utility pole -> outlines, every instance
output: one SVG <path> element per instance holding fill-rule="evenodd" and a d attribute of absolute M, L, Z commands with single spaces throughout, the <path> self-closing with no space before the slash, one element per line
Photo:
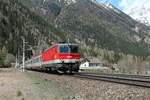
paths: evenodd
<path fill-rule="evenodd" d="M 68 45 L 70 42 L 69 37 L 68 39 Z"/>
<path fill-rule="evenodd" d="M 25 70 L 25 39 L 26 38 L 22 37 L 23 43 L 23 52 L 22 63 L 22 67 L 24 73 Z"/>
<path fill-rule="evenodd" d="M 15 67 L 16 69 L 19 65 L 19 50 L 18 48 L 18 52 L 16 56 L 16 62 Z"/>
<path fill-rule="evenodd" d="M 17 68 L 18 64 L 18 56 L 16 54 L 16 61 L 15 68 Z"/>
<path fill-rule="evenodd" d="M 67 35 L 68 39 L 67 43 L 68 41 L 68 45 L 70 42 L 69 35 Z"/>

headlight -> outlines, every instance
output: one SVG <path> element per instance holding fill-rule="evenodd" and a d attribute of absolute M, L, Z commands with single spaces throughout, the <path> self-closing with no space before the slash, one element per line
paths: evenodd
<path fill-rule="evenodd" d="M 55 59 L 58 57 L 55 55 L 54 58 Z"/>
<path fill-rule="evenodd" d="M 72 56 L 67 56 L 67 58 L 72 58 Z"/>

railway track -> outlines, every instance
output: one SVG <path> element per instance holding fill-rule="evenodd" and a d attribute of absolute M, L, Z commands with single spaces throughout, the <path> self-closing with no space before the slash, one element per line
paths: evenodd
<path fill-rule="evenodd" d="M 117 74 L 118 75 L 114 74 L 99 74 L 83 73 L 76 73 L 72 75 L 68 74 L 67 76 L 65 73 L 65 76 L 75 77 L 80 78 L 94 80 L 103 81 L 115 83 L 128 85 L 137 86 L 139 87 L 150 88 L 150 76 L 143 76 L 135 75 L 131 75 Z M 53 74 L 51 73 L 42 73 L 45 74 Z M 37 72 L 40 73 L 42 72 Z"/>
<path fill-rule="evenodd" d="M 83 72 L 80 72 L 80 74 L 86 74 L 99 75 L 104 75 L 111 76 L 124 77 L 137 78 L 149 79 L 150 81 L 150 76 L 140 75 L 135 75 L 121 74 L 113 74 L 99 73 L 100 74 L 93 73 L 89 73 L 85 72 L 87 73 Z"/>
<path fill-rule="evenodd" d="M 77 73 L 72 76 L 74 77 L 84 78 L 88 79 L 97 80 L 110 82 L 122 84 L 136 86 L 141 87 L 150 88 L 150 77 L 146 76 L 131 75 L 121 75 L 123 74 L 119 75 L 104 74 L 97 74 L 83 73 Z"/>

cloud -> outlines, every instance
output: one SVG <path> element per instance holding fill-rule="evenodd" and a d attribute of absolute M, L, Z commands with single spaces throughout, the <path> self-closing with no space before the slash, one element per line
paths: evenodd
<path fill-rule="evenodd" d="M 119 4 L 120 7 L 122 7 L 124 12 L 128 13 L 134 8 L 139 9 L 137 8 L 141 9 L 143 7 L 150 8 L 150 0 L 121 0 Z"/>

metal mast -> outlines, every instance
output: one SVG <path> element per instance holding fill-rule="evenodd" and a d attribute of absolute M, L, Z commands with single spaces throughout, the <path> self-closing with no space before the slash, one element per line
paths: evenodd
<path fill-rule="evenodd" d="M 23 73 L 25 70 L 25 39 L 26 38 L 22 37 L 23 43 L 23 53 L 22 62 L 23 66 L 22 64 Z"/>
<path fill-rule="evenodd" d="M 18 56 L 16 54 L 16 61 L 15 68 L 17 68 L 18 64 Z"/>
<path fill-rule="evenodd" d="M 18 48 L 18 52 L 16 56 L 16 61 L 15 68 L 17 68 L 19 64 L 19 50 Z"/>

